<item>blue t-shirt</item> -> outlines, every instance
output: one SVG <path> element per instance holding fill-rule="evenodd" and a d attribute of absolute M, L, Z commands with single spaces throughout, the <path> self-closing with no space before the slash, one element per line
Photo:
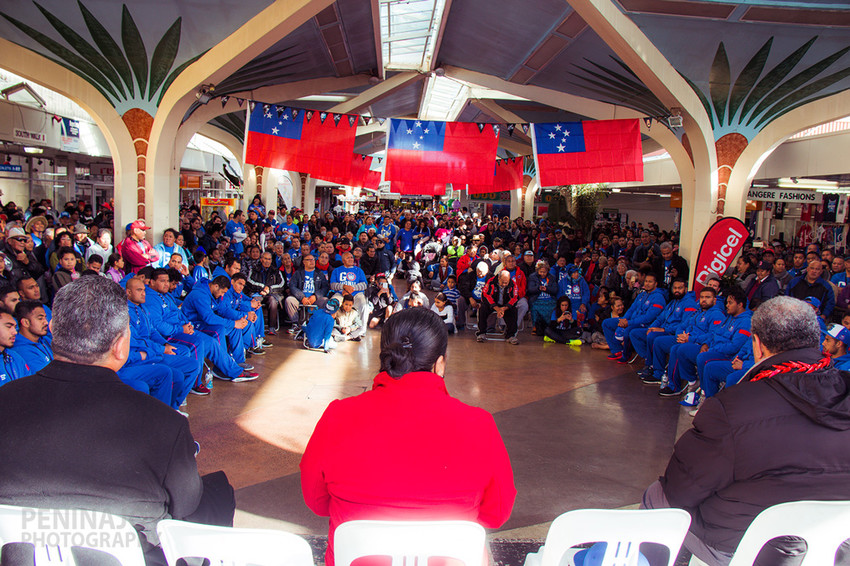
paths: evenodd
<path fill-rule="evenodd" d="M 310 297 L 315 293 L 314 276 L 314 271 L 305 272 L 304 278 L 303 293 L 305 297 Z"/>

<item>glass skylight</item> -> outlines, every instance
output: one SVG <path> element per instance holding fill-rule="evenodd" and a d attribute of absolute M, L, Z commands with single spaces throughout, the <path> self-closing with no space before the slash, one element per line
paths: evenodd
<path fill-rule="evenodd" d="M 384 67 L 391 70 L 417 70 L 426 71 L 430 69 L 436 41 L 445 8 L 445 0 L 380 0 L 380 9 L 382 52 Z"/>

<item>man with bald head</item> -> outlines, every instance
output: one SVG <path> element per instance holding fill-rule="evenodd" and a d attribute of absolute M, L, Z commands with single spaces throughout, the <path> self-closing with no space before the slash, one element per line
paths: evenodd
<path fill-rule="evenodd" d="M 364 293 L 369 283 L 362 269 L 354 265 L 354 257 L 351 252 L 347 251 L 342 254 L 343 265 L 334 269 L 330 275 L 330 288 L 334 293 L 332 298 L 336 298 L 339 304 L 342 304 L 344 294 L 354 296 L 354 306 L 360 315 L 361 321 L 368 321 L 368 302 Z"/>

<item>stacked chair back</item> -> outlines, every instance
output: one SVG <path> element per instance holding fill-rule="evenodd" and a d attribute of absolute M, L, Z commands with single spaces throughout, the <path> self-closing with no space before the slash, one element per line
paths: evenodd
<path fill-rule="evenodd" d="M 559 566 L 566 555 L 572 556 L 581 550 L 572 547 L 582 544 L 600 542 L 608 543 L 600 566 L 638 566 L 640 558 L 639 547 L 641 543 L 654 543 L 666 546 L 670 552 L 668 566 L 673 566 L 690 524 L 690 514 L 680 509 L 632 510 L 599 510 L 588 509 L 567 512 L 557 517 L 550 527 L 544 546 L 536 553 L 528 554 L 524 566 Z"/>
<path fill-rule="evenodd" d="M 283 531 L 212 526 L 174 520 L 164 520 L 159 522 L 157 531 L 169 566 L 178 566 L 178 560 L 190 557 L 207 558 L 213 566 L 313 566 L 314 562 L 310 545 L 302 537 Z"/>
<path fill-rule="evenodd" d="M 798 536 L 805 539 L 808 547 L 802 566 L 817 566 L 830 565 L 834 563 L 836 551 L 843 541 L 850 538 L 850 502 L 842 501 L 801 501 L 778 504 L 762 511 L 753 521 L 746 531 L 729 566 L 752 566 L 763 545 L 771 539 L 781 536 Z"/>
<path fill-rule="evenodd" d="M 349 566 L 357 558 L 369 556 L 391 556 L 393 566 L 427 566 L 428 557 L 439 557 L 452 558 L 463 562 L 465 566 L 481 566 L 485 561 L 486 535 L 484 529 L 476 523 L 464 521 L 376 521 L 361 520 L 342 523 L 334 532 L 334 558 L 336 566 Z"/>
<path fill-rule="evenodd" d="M 5 545 L 12 543 L 29 543 L 33 545 L 33 556 L 23 547 L 15 547 L 15 559 L 9 562 L 23 561 L 38 566 L 76 566 L 78 558 L 87 551 L 80 549 L 91 549 L 111 555 L 122 566 L 146 566 L 137 531 L 124 519 L 115 515 L 94 511 L 74 509 L 69 510 L 32 508 L 7 505 L 0 505 L 0 544 Z M 7 556 L 13 547 L 6 547 L 3 552 Z M 23 558 L 20 553 L 27 553 Z"/>

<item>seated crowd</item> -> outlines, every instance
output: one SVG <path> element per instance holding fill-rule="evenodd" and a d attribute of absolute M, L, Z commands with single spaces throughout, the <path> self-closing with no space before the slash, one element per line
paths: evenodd
<path fill-rule="evenodd" d="M 209 395 L 213 377 L 235 383 L 258 379 L 248 359 L 264 354 L 284 326 L 303 333 L 306 347 L 329 351 L 340 341 L 358 341 L 371 329 L 381 328 L 381 371 L 369 393 L 331 403 L 316 428 L 301 461 L 302 490 L 309 508 L 331 519 L 327 564 L 333 562 L 333 529 L 354 518 L 463 518 L 496 528 L 509 518 L 516 494 L 508 455 L 490 414 L 450 398 L 443 382 L 449 336 L 472 327 L 479 342 L 500 333 L 512 345 L 527 317 L 539 341 L 610 349 L 609 359 L 625 365 L 643 357 L 642 379 L 668 398 L 685 394 L 684 405 L 706 399 L 690 430 L 678 442 L 664 476 L 644 494 L 644 507 L 682 507 L 695 517 L 685 545 L 708 564 L 727 564 L 746 527 L 760 510 L 779 502 L 809 498 L 850 500 L 850 460 L 840 448 L 850 439 L 850 375 L 840 370 L 850 365 L 850 315 L 839 319 L 850 303 L 846 282 L 850 266 L 828 249 L 788 250 L 746 245 L 736 266 L 696 292 L 687 290 L 689 267 L 676 253 L 675 236 L 649 226 L 602 225 L 586 241 L 581 233 L 542 222 L 481 219 L 462 210 L 449 214 L 389 210 L 378 213 L 307 215 L 269 210 L 255 197 L 245 217 L 239 210 L 226 220 L 215 212 L 205 224 L 194 206 L 181 209 L 180 229 L 168 229 L 155 247 L 146 240 L 147 225 L 141 219 L 126 226 L 126 237 L 113 249 L 110 230 L 75 209 L 57 217 L 40 204 L 24 212 L 7 206 L 0 292 L 0 431 L 0 501 L 17 505 L 93 508 L 128 516 L 141 534 L 148 564 L 162 564 L 154 524 L 165 516 L 226 526 L 233 523 L 234 494 L 223 472 L 200 477 L 194 459 L 199 447 L 179 411 L 188 394 Z M 79 450 L 99 443 L 103 450 Z"/>

